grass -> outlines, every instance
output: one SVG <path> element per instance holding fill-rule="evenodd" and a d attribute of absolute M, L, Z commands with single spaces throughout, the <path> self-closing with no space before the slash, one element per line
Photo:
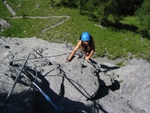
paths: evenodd
<path fill-rule="evenodd" d="M 6 19 L 6 17 L 10 17 L 11 15 L 7 9 L 6 11 L 6 8 L 2 0 L 0 2 L 0 18 Z"/>
<path fill-rule="evenodd" d="M 11 27 L 5 31 L 3 33 L 4 36 L 11 37 L 21 37 L 19 38 L 28 37 L 34 37 L 32 36 L 40 37 L 41 34 L 42 36 L 42 30 L 44 30 L 44 29 L 57 23 L 62 19 L 65 19 L 63 18 L 57 18 L 41 19 L 34 19 L 24 18 L 21 18 L 17 19 L 10 19 L 9 22 L 11 25 Z"/>
<path fill-rule="evenodd" d="M 110 59 L 122 58 L 123 57 L 128 57 L 129 52 L 130 53 L 135 56 L 133 57 L 138 57 L 146 59 L 150 62 L 150 43 L 149 39 L 144 37 L 142 38 L 141 39 L 141 35 L 134 31 L 126 29 L 116 29 L 112 27 L 107 27 L 101 28 L 97 26 L 95 26 L 96 22 L 92 21 L 89 21 L 87 16 L 83 15 L 79 15 L 79 11 L 78 10 L 73 8 L 57 7 L 51 7 L 49 1 L 35 0 L 23 0 L 18 1 L 12 0 L 7 2 L 17 13 L 16 17 L 17 16 L 22 16 L 25 18 L 17 19 L 12 19 L 11 16 L 3 5 L 2 5 L 1 9 L 6 13 L 5 17 L 4 14 L 0 14 L 1 19 L 2 18 L 6 18 L 7 16 L 7 20 L 11 25 L 11 27 L 0 34 L 7 37 L 18 37 L 22 38 L 27 37 L 31 37 L 35 36 L 42 39 L 50 41 L 67 41 L 73 43 L 73 45 L 75 45 L 80 35 L 83 31 L 88 31 L 93 37 L 95 41 L 96 49 L 96 56 L 97 56 L 101 57 L 106 56 Z M 51 17 L 53 18 L 43 19 L 30 19 L 25 17 L 30 15 L 31 16 L 70 16 L 71 18 L 58 26 L 51 28 L 52 25 L 56 24 L 61 21 L 66 19 L 65 17 L 59 18 Z M 127 17 L 120 21 L 123 25 L 127 25 L 131 26 L 140 27 L 140 24 L 136 17 L 130 16 Z M 44 33 L 44 34 L 41 33 L 43 29 L 46 29 Z"/>

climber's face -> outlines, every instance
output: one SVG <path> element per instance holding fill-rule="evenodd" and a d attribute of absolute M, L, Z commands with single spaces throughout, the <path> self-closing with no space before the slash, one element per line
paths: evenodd
<path fill-rule="evenodd" d="M 89 41 L 85 41 L 83 42 L 87 47 L 89 45 Z"/>

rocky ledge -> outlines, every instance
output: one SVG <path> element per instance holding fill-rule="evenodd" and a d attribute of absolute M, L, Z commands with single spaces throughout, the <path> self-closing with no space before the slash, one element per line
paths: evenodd
<path fill-rule="evenodd" d="M 99 58 L 93 58 L 88 61 L 86 61 L 78 56 L 78 51 L 77 53 L 71 62 L 65 62 L 67 57 L 72 50 L 71 44 L 67 43 L 51 43 L 34 37 L 21 39 L 17 38 L 10 38 L 0 37 L 0 68 L 1 66 L 0 75 L 0 113 L 51 113 L 55 112 L 68 113 L 150 113 L 150 103 L 149 99 L 150 95 L 150 81 L 149 83 L 150 75 L 150 63 L 145 62 L 141 65 L 137 63 L 136 64 L 130 63 L 124 66 L 120 67 L 108 61 L 107 62 Z"/>

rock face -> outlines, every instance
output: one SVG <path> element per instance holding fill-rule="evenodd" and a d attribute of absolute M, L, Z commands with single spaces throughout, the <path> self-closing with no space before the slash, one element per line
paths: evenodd
<path fill-rule="evenodd" d="M 124 66 L 121 70 L 117 70 L 116 74 L 123 75 L 118 79 L 123 80 L 123 82 L 121 86 L 120 91 L 121 97 L 128 101 L 128 104 L 133 108 L 139 109 L 141 113 L 144 112 L 149 113 L 150 111 L 149 103 L 148 99 L 150 96 L 150 94 L 147 92 L 150 92 L 150 88 L 149 87 L 150 83 L 148 82 L 150 78 L 150 65 L 138 66 L 133 65 L 129 65 L 125 67 Z M 123 69 L 124 70 L 127 70 L 123 72 L 125 73 L 122 73 Z"/>
<path fill-rule="evenodd" d="M 71 62 L 65 62 L 67 57 L 71 52 L 72 48 L 71 44 L 65 43 L 67 44 L 50 43 L 40 39 L 34 37 L 32 38 L 18 39 L 20 38 L 10 38 L 0 37 L 0 68 L 1 66 L 0 75 L 0 113 L 43 113 L 58 112 L 81 113 L 83 112 L 92 113 L 150 113 L 150 108 L 149 106 L 150 102 L 148 98 L 150 97 L 149 90 L 150 92 L 149 82 L 150 64 L 146 63 L 143 65 L 137 65 L 131 64 L 121 67 L 119 67 L 111 63 L 105 62 L 104 61 L 92 58 L 91 60 L 87 61 L 79 57 L 77 53 Z M 41 89 L 42 94 L 32 83 L 35 82 Z"/>
<path fill-rule="evenodd" d="M 8 23 L 4 20 L 0 18 L 0 31 L 5 31 L 3 30 L 7 28 L 10 27 L 10 24 Z"/>

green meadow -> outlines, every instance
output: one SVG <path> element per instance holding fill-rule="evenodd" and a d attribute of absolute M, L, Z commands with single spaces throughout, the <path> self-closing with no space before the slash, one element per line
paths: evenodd
<path fill-rule="evenodd" d="M 76 8 L 71 8 L 62 6 L 58 4 L 59 0 L 55 4 L 52 8 L 50 1 L 36 0 L 12 0 L 7 2 L 12 8 L 16 13 L 16 18 L 13 18 L 6 8 L 2 1 L 0 1 L 0 10 L 2 11 L 0 14 L 0 18 L 7 20 L 7 22 L 11 24 L 11 27 L 0 33 L 1 36 L 12 37 L 17 37 L 21 38 L 32 37 L 36 36 L 37 38 L 41 38 L 48 41 L 53 42 L 65 42 L 63 41 L 71 42 L 75 46 L 79 38 L 80 34 L 84 31 L 88 31 L 93 37 L 95 41 L 96 48 L 96 52 L 95 57 L 107 57 L 113 60 L 117 58 L 134 58 L 132 57 L 147 59 L 145 60 L 150 61 L 150 41 L 147 37 L 143 37 L 137 32 L 132 29 L 140 27 L 138 19 L 136 17 L 130 16 L 123 18 L 120 22 L 123 27 L 118 28 L 111 26 L 99 26 L 99 23 L 88 19 L 87 15 L 79 15 L 79 10 Z M 32 17 L 41 17 L 39 18 L 30 18 Z"/>

